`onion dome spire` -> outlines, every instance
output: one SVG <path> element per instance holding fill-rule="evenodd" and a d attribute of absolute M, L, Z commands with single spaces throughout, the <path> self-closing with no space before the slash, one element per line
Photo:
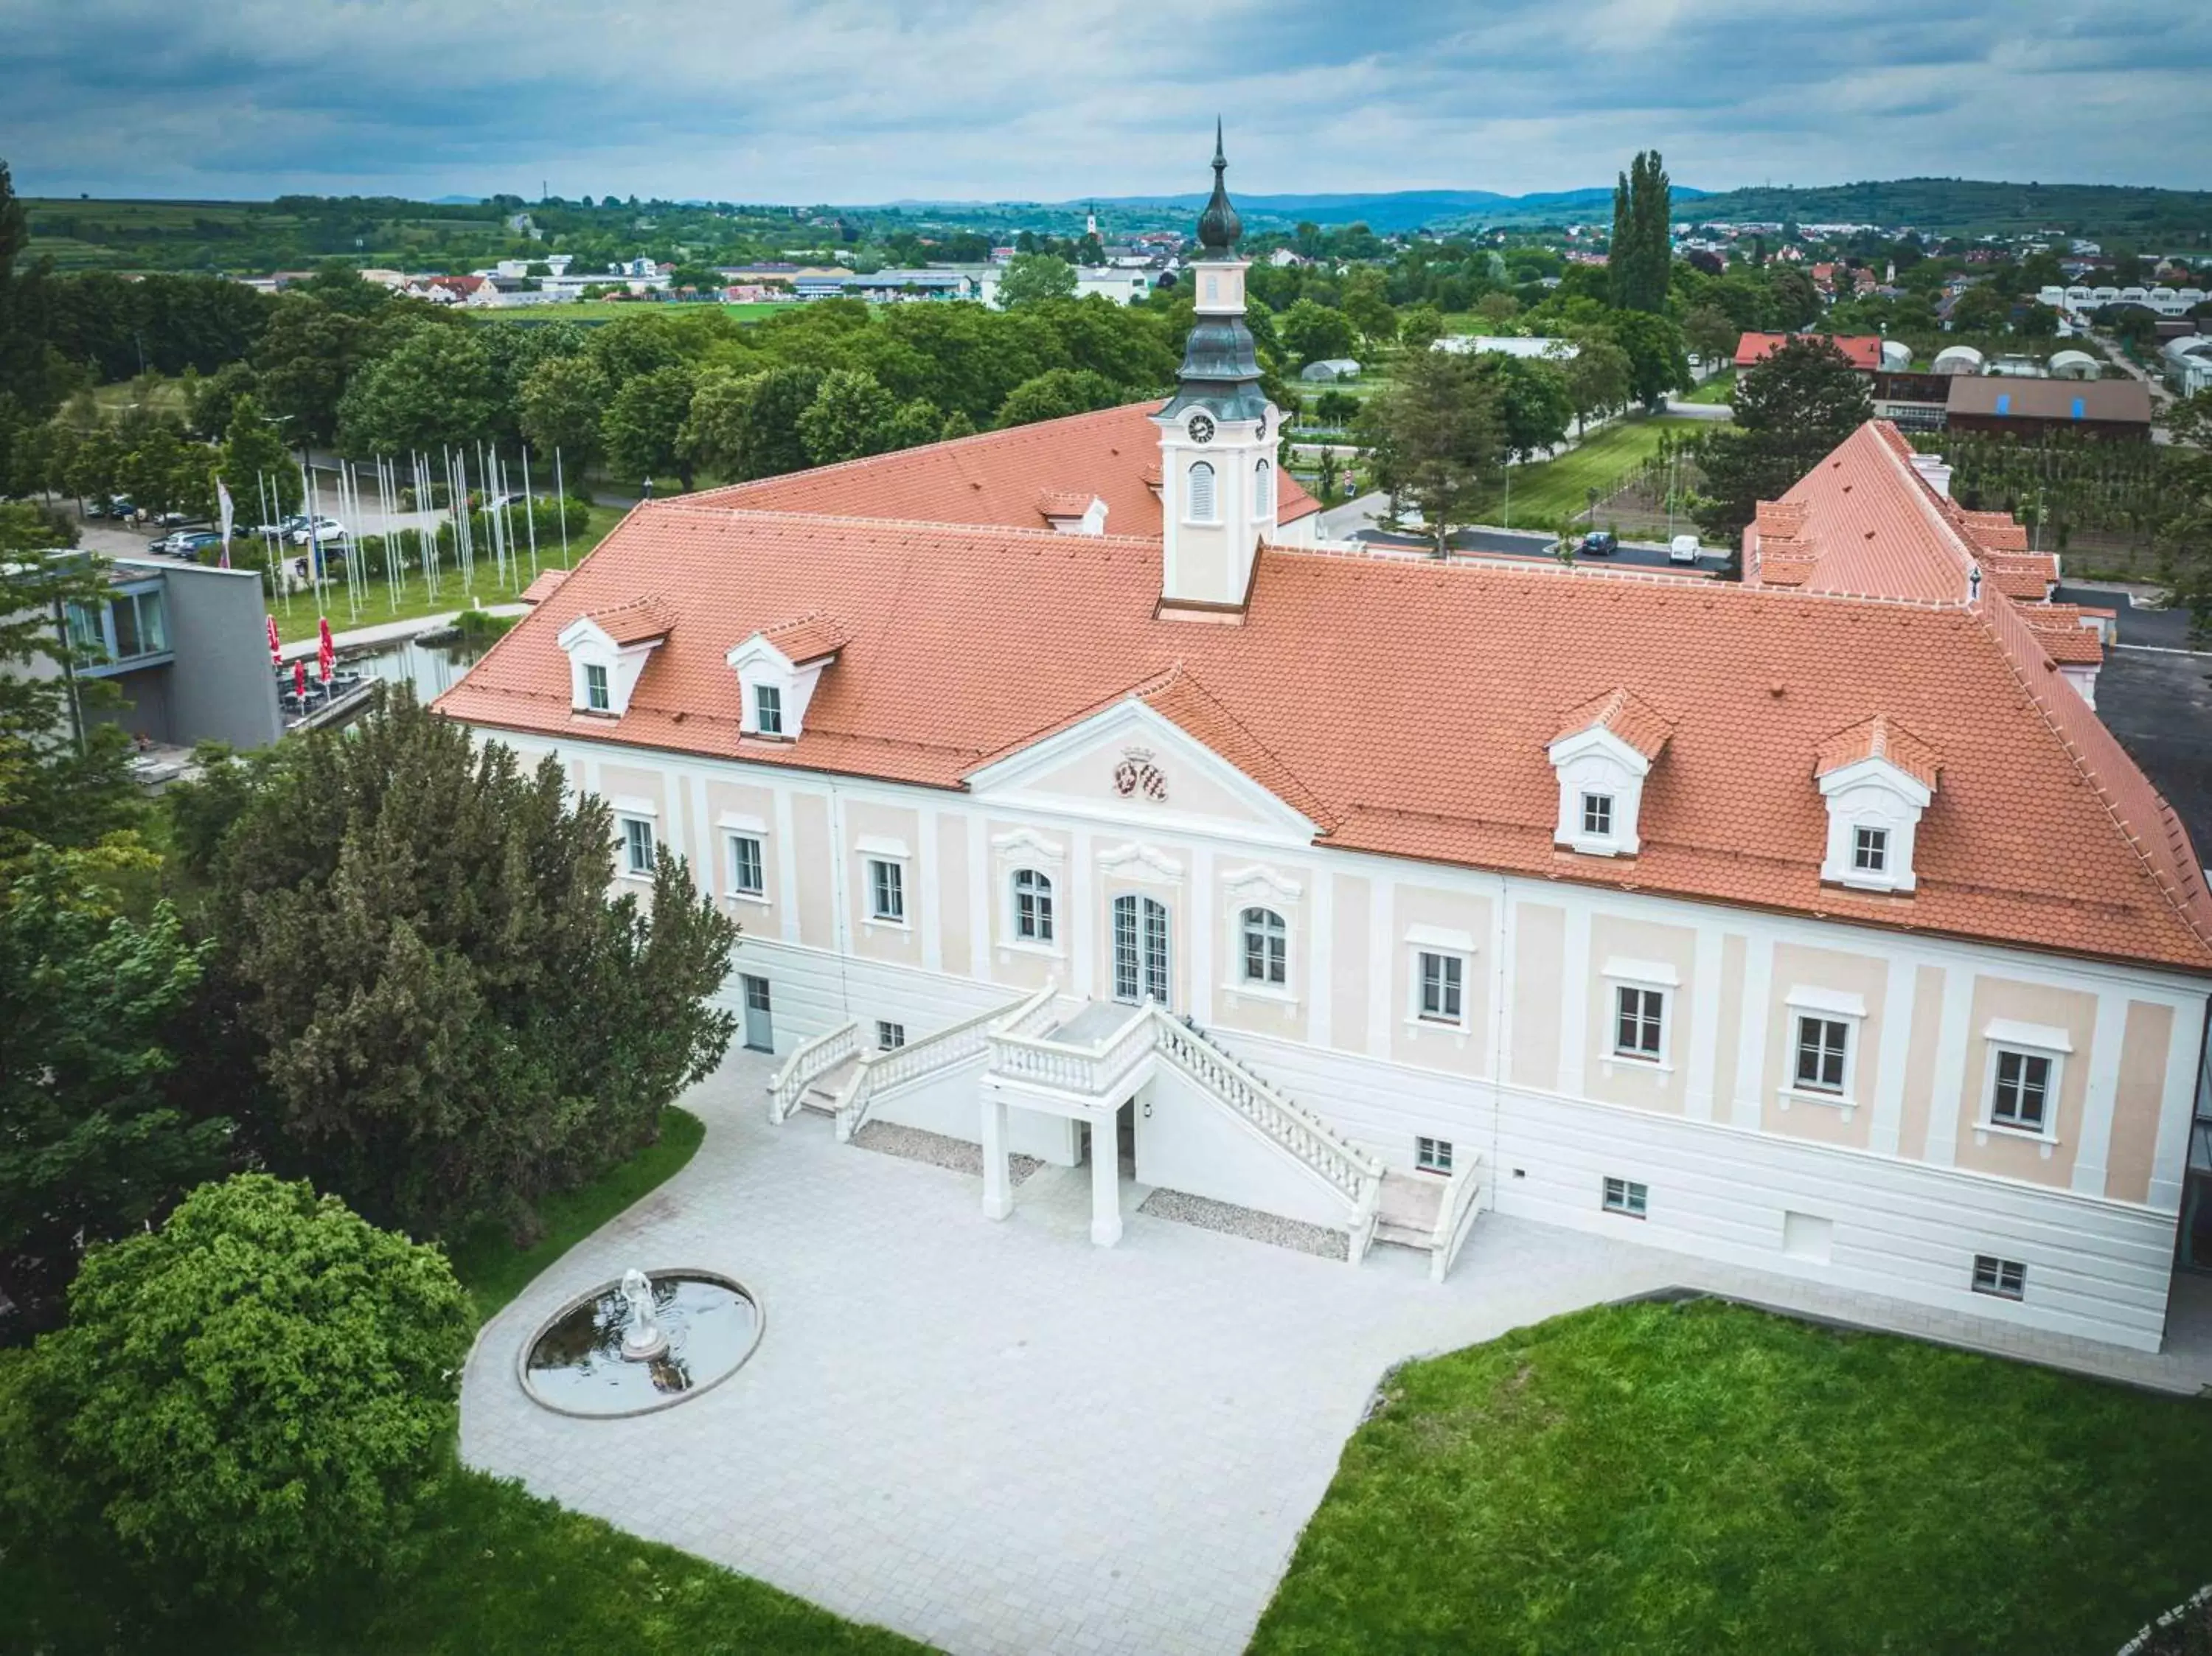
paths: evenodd
<path fill-rule="evenodd" d="M 1212 163 L 1215 177 L 1212 196 L 1199 220 L 1198 237 L 1206 255 L 1215 259 L 1226 259 L 1241 235 L 1241 221 L 1228 197 L 1224 180 L 1226 164 L 1223 146 L 1221 123 L 1218 116 L 1216 152 Z"/>

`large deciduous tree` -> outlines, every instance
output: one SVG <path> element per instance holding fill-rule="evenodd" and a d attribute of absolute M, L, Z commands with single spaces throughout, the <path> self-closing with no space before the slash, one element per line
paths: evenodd
<path fill-rule="evenodd" d="M 871 374 L 862 370 L 842 369 L 825 375 L 813 400 L 798 420 L 799 431 L 811 461 L 817 464 L 831 464 L 889 451 L 896 446 L 891 427 L 899 408 L 892 394 Z"/>
<path fill-rule="evenodd" d="M 465 450 L 493 436 L 506 416 L 494 367 L 477 329 L 464 322 L 441 320 L 416 326 L 386 352 L 355 372 L 338 405 L 339 439 L 346 451 L 362 456 L 434 452 L 449 446 Z"/>
<path fill-rule="evenodd" d="M 1419 508 L 1437 555 L 1445 554 L 1452 530 L 1465 524 L 1482 488 L 1498 470 L 1504 446 L 1493 392 L 1468 356 L 1431 350 L 1409 358 L 1389 385 L 1369 401 L 1359 419 L 1378 485 L 1395 497 L 1410 500 Z"/>
<path fill-rule="evenodd" d="M 307 1185 L 246 1174 L 197 1189 L 158 1229 L 94 1250 L 70 1289 L 69 1325 L 41 1339 L 16 1381 L 21 1418 L 6 1451 L 8 1494 L 34 1504 L 49 1547 L 59 1536 L 138 1566 L 162 1597 L 236 1602 L 298 1592 L 326 1570 L 373 1571 L 409 1528 L 424 1495 L 450 1459 L 459 1371 L 472 1328 L 469 1304 L 442 1253 L 376 1228 Z"/>
<path fill-rule="evenodd" d="M 234 404 L 220 454 L 220 472 L 240 512 L 259 513 L 266 498 L 269 511 L 281 513 L 297 510 L 304 491 L 298 469 L 291 462 L 276 428 L 263 416 L 256 397 L 246 394 Z"/>
<path fill-rule="evenodd" d="M 1013 388 L 997 411 L 996 425 L 1005 428 L 1113 407 L 1123 400 L 1122 390 L 1102 375 L 1091 371 L 1061 368 L 1049 371 Z"/>
<path fill-rule="evenodd" d="M 66 852 L 36 846 L 0 895 L 0 1292 L 16 1307 L 12 1319 L 0 1318 L 0 1334 L 47 1324 L 84 1246 L 115 1238 L 144 1224 L 193 1184 L 223 1170 L 231 1130 L 227 1120 L 190 1121 L 167 1103 L 161 1089 L 174 1062 L 166 1028 L 199 979 L 199 959 L 167 903 L 158 904 L 143 925 L 119 913 L 114 880 L 155 865 L 152 854 L 128 847 Z"/>
<path fill-rule="evenodd" d="M 1680 329 L 1669 318 L 1660 315 L 1629 311 L 1614 312 L 1607 327 L 1630 359 L 1630 390 L 1634 397 L 1655 411 L 1662 406 L 1668 391 L 1688 389 L 1691 376 Z"/>
<path fill-rule="evenodd" d="M 1051 254 L 1027 252 L 1017 254 L 1010 260 L 1000 278 L 998 293 L 1000 305 L 1008 309 L 1056 299 L 1073 299 L 1078 288 L 1074 266 Z"/>
<path fill-rule="evenodd" d="M 1793 337 L 1740 375 L 1730 397 L 1738 432 L 1716 432 L 1705 441 L 1699 460 L 1705 480 L 1698 519 L 1702 528 L 1717 537 L 1737 540 L 1753 519 L 1759 500 L 1776 500 L 1872 415 L 1867 381 L 1835 343 L 1823 336 Z"/>
<path fill-rule="evenodd" d="M 212 883 L 207 913 L 217 944 L 198 1006 L 192 1092 L 206 1100 L 239 1100 L 246 1074 L 258 1083 L 240 1111 L 263 1155 L 283 1171 L 305 1173 L 376 1220 L 437 1235 L 492 1217 L 527 1236 L 539 1198 L 584 1180 L 653 1139 L 663 1106 L 720 1061 L 734 1024 L 713 999 L 726 974 L 737 927 L 696 890 L 682 858 L 664 854 L 647 893 L 610 898 L 614 822 L 604 800 L 569 800 L 562 768 L 550 758 L 526 774 L 511 750 L 431 715 L 404 691 L 351 731 L 289 743 L 253 773 L 235 821 L 217 839 L 202 822 L 194 840 L 218 846 L 199 872 Z"/>
<path fill-rule="evenodd" d="M 521 379 L 518 394 L 520 433 L 543 455 L 560 454 L 565 474 L 580 477 L 599 452 L 602 428 L 611 391 L 606 373 L 596 357 L 582 354 L 552 357 L 539 362 Z"/>
<path fill-rule="evenodd" d="M 686 491 L 691 487 L 695 466 L 679 441 L 696 385 L 691 367 L 678 363 L 647 371 L 627 380 L 613 393 L 601 422 L 601 443 L 608 464 L 617 475 L 639 479 L 675 473 Z"/>
<path fill-rule="evenodd" d="M 1285 349 L 1299 367 L 1317 361 L 1351 358 L 1355 353 L 1358 339 L 1353 324 L 1341 310 L 1322 305 L 1309 298 L 1300 298 L 1284 312 L 1275 325 Z"/>

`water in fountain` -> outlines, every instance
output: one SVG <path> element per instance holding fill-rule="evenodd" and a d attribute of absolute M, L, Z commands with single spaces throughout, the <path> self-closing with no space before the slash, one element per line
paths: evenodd
<path fill-rule="evenodd" d="M 762 1327 L 758 1305 L 734 1280 L 706 1272 L 646 1272 L 632 1269 L 620 1280 L 580 1299 L 547 1323 L 530 1344 L 523 1359 L 522 1382 L 535 1400 L 562 1413 L 616 1416 L 642 1412 L 692 1397 L 725 1378 L 750 1356 Z"/>

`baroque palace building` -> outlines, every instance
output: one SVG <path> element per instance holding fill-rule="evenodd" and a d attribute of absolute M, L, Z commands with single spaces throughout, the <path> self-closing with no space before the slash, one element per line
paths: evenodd
<path fill-rule="evenodd" d="M 657 855 L 679 852 L 744 927 L 729 992 L 748 1044 L 781 1064 L 765 1106 L 793 1131 L 903 1123 L 980 1144 L 987 1214 L 1019 1222 L 1012 1156 L 1091 1168 L 1094 1242 L 1115 1243 L 1128 1180 L 1316 1226 L 1355 1264 L 1374 1245 L 1424 1247 L 1439 1277 L 1484 1210 L 1522 1216 L 1989 1319 L 2156 1350 L 2163 1335 L 2212 983 L 2212 901 L 2179 822 L 2093 713 L 2100 617 L 2046 601 L 2057 573 L 2008 519 L 1958 508 L 1942 469 L 1872 422 L 1758 518 L 1741 584 L 1328 544 L 1315 502 L 1277 468 L 1279 413 L 1261 390 L 1218 147 L 1186 361 L 1174 397 L 640 506 L 437 706 L 612 803 L 617 883 L 644 885 Z"/>

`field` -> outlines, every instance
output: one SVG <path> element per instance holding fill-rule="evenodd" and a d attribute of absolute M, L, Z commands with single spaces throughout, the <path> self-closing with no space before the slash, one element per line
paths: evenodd
<path fill-rule="evenodd" d="M 1723 404 L 1729 402 L 1736 374 L 1732 367 L 1721 370 L 1700 384 L 1688 396 L 1676 399 L 1699 404 Z"/>
<path fill-rule="evenodd" d="M 1653 1656 L 1734 1651 L 1846 1656 L 1864 1653 L 2111 1653 L 2134 1630 L 2212 1577 L 2202 1493 L 2212 1482 L 2212 1407 L 1894 1338 L 1835 1331 L 1733 1306 L 1694 1302 L 1611 1307 L 1574 1314 L 1393 1373 L 1374 1416 L 1355 1434 L 1251 1646 L 1255 1655 L 1631 1652 Z"/>
<path fill-rule="evenodd" d="M 1640 416 L 1608 426 L 1559 458 L 1511 468 L 1510 486 L 1488 491 L 1470 514 L 1471 521 L 1503 526 L 1553 527 L 1568 516 L 1587 513 L 1594 490 L 1601 500 L 1657 452 L 1662 434 L 1717 428 L 1711 422 Z"/>

